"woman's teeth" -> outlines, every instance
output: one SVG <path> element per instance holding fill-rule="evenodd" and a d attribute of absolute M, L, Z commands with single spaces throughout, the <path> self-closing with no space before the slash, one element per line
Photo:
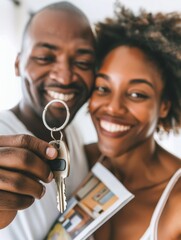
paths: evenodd
<path fill-rule="evenodd" d="M 75 95 L 76 94 L 71 93 L 73 94 L 65 94 L 52 91 L 48 91 L 48 95 L 53 98 L 56 99 L 58 99 L 64 101 L 68 101 L 73 99 Z"/>
<path fill-rule="evenodd" d="M 123 125 L 112 123 L 102 120 L 100 122 L 100 126 L 105 130 L 109 132 L 121 132 L 126 131 L 130 129 L 130 126 Z"/>

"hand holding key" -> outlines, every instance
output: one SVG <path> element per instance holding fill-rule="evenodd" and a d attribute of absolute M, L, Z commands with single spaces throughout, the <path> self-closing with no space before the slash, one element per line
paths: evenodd
<path fill-rule="evenodd" d="M 0 138 L 0 214 L 1 218 L 0 223 L 0 228 L 6 226 L 12 221 L 16 214 L 18 210 L 27 208 L 33 203 L 35 199 L 39 199 L 43 196 L 45 192 L 45 188 L 42 182 L 49 183 L 53 179 L 53 175 L 48 164 L 47 165 L 48 160 L 53 159 L 57 156 L 57 152 L 51 145 L 44 141 L 33 136 L 21 134 L 19 135 L 1 135 Z"/>
<path fill-rule="evenodd" d="M 64 102 L 60 100 L 53 100 L 47 104 L 43 112 L 43 116 L 42 116 L 44 124 L 51 132 L 51 135 L 54 140 L 49 143 L 54 146 L 58 151 L 58 155 L 56 159 L 49 162 L 50 166 L 50 167 L 53 172 L 55 180 L 57 187 L 57 207 L 58 209 L 62 214 L 65 210 L 67 205 L 65 191 L 65 178 L 68 177 L 70 170 L 70 160 L 69 151 L 65 143 L 62 139 L 63 139 L 63 135 L 61 131 L 66 125 L 68 123 L 69 119 L 69 111 L 68 107 L 65 102 Z M 61 127 L 57 128 L 56 127 L 52 128 L 49 127 L 46 122 L 45 117 L 46 112 L 49 105 L 53 103 L 54 102 L 58 102 L 62 103 L 65 107 L 67 111 L 67 117 L 64 123 Z M 54 133 L 56 131 L 60 131 L 60 140 L 56 140 L 53 135 L 53 131 Z"/>

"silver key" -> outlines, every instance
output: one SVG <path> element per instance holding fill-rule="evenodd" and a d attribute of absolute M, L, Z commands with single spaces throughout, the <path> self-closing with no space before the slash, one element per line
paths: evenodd
<path fill-rule="evenodd" d="M 50 144 L 54 146 L 58 151 L 58 155 L 56 159 L 54 160 L 49 161 L 50 166 L 52 171 L 54 175 L 55 180 L 57 187 L 57 206 L 58 210 L 62 213 L 66 210 L 67 202 L 66 203 L 65 186 L 65 178 L 69 176 L 70 168 L 70 160 L 69 151 L 64 141 L 60 140 L 55 140 L 50 142 Z"/>

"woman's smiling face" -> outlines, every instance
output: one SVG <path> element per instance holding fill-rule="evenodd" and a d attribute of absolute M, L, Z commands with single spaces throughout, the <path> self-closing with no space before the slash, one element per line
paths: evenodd
<path fill-rule="evenodd" d="M 159 117 L 163 118 L 167 115 L 168 111 L 167 105 L 161 98 L 164 87 L 160 71 L 153 61 L 149 60 L 143 51 L 136 47 L 120 46 L 109 52 L 103 61 L 101 66 L 97 74 L 95 86 L 90 102 L 90 112 L 98 134 L 99 146 L 103 154 L 111 157 L 115 157 L 129 151 L 140 144 L 141 144 L 151 137 L 155 131 Z"/>

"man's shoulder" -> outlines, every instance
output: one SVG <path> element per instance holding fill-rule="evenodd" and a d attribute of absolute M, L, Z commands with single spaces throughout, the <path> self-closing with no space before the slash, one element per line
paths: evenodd
<path fill-rule="evenodd" d="M 8 110 L 5 110 L 0 112 L 0 134 L 18 134 L 20 133 L 29 134 L 29 132 L 24 125 L 16 116 L 12 111 Z"/>
<path fill-rule="evenodd" d="M 16 118 L 13 113 L 9 110 L 3 110 L 5 111 L 1 111 L 0 114 L 0 133 L 3 134 L 8 134 L 9 132 L 12 133 L 14 128 L 16 125 Z"/>

